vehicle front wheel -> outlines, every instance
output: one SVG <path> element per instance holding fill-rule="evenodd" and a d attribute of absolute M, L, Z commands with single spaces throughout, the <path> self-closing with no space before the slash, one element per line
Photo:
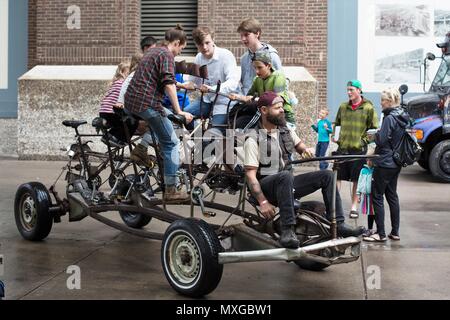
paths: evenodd
<path fill-rule="evenodd" d="M 445 140 L 438 143 L 432 150 L 429 159 L 429 164 L 432 175 L 443 182 L 450 183 L 450 140 Z"/>
<path fill-rule="evenodd" d="M 223 271 L 223 265 L 218 263 L 218 256 L 222 249 L 218 238 L 213 229 L 205 222 L 201 220 L 189 219 L 180 219 L 172 223 L 166 231 L 162 240 L 161 257 L 163 269 L 167 279 L 174 290 L 183 295 L 191 297 L 201 297 L 208 294 L 214 290 L 220 282 Z"/>
<path fill-rule="evenodd" d="M 17 227 L 23 238 L 32 241 L 39 241 L 47 237 L 51 230 L 53 222 L 53 218 L 48 209 L 51 207 L 51 200 L 50 195 L 46 187 L 42 184 L 38 182 L 30 182 L 20 185 L 16 193 L 14 207 L 15 220 Z"/>

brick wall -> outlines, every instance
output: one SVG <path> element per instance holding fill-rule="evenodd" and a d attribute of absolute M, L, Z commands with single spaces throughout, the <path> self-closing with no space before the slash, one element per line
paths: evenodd
<path fill-rule="evenodd" d="M 241 44 L 239 36 L 236 30 L 241 21 L 246 18 L 253 17 L 259 20 L 262 25 L 262 41 L 269 43 L 277 49 L 284 65 L 291 65 L 304 66 L 319 82 L 319 104 L 325 106 L 326 102 L 327 78 L 327 0 L 282 0 L 278 1 L 268 0 L 198 0 L 198 25 L 211 27 L 215 32 L 216 43 L 220 46 L 230 49 L 238 58 L 243 54 L 245 49 Z"/>
<path fill-rule="evenodd" d="M 37 38 L 36 29 L 36 8 L 37 0 L 29 0 L 28 3 L 28 68 L 30 69 L 37 64 L 36 57 L 36 36 Z"/>
<path fill-rule="evenodd" d="M 29 67 L 39 64 L 116 64 L 139 49 L 140 29 L 140 0 L 29 0 Z M 230 49 L 239 60 L 245 49 L 241 44 L 236 28 L 242 20 L 249 17 L 254 17 L 261 21 L 263 27 L 262 40 L 268 42 L 278 50 L 284 65 L 304 66 L 319 82 L 319 103 L 322 107 L 326 104 L 327 42 L 327 0 L 246 0 L 198 0 L 198 25 L 211 27 L 216 32 L 216 41 L 218 45 Z M 81 30 L 69 30 L 65 24 L 68 18 L 67 7 L 75 4 L 81 8 Z"/>
<path fill-rule="evenodd" d="M 53 65 L 58 64 L 115 64 L 139 50 L 140 28 L 140 0 L 98 0 L 94 1 L 84 0 L 29 0 L 29 67 L 39 64 Z M 69 15 L 67 9 L 74 4 L 80 8 L 80 29 L 68 29 L 67 22 Z"/>

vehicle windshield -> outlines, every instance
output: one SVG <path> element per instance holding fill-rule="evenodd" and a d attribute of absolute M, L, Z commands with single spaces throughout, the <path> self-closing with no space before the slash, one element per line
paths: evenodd
<path fill-rule="evenodd" d="M 443 57 L 443 58 L 432 84 L 432 86 L 450 86 L 450 55 L 447 55 Z"/>

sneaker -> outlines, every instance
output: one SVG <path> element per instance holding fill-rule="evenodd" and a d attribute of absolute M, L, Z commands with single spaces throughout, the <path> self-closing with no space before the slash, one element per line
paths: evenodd
<path fill-rule="evenodd" d="M 357 237 L 363 234 L 366 230 L 364 226 L 353 227 L 349 225 L 344 222 L 342 222 L 337 225 L 337 235 L 341 237 L 348 237 L 353 236 Z"/>
<path fill-rule="evenodd" d="M 300 243 L 294 230 L 295 226 L 289 226 L 287 227 L 283 227 L 282 229 L 281 236 L 279 241 L 282 247 L 294 249 L 298 248 Z"/>
<path fill-rule="evenodd" d="M 367 237 L 363 237 L 363 241 L 372 242 L 385 242 L 387 241 L 387 237 L 385 236 L 383 237 L 378 234 L 378 233 L 376 233 L 372 235 Z"/>
<path fill-rule="evenodd" d="M 190 199 L 189 195 L 186 192 L 177 190 L 176 186 L 167 186 L 163 196 L 165 202 L 182 202 L 186 201 Z"/>
<path fill-rule="evenodd" d="M 391 240 L 398 241 L 400 240 L 400 237 L 397 235 L 395 235 L 391 233 L 391 234 L 388 235 L 388 236 Z"/>
<path fill-rule="evenodd" d="M 359 215 L 358 211 L 354 210 L 351 210 L 349 216 L 349 217 L 353 219 L 357 219 L 359 216 Z"/>
<path fill-rule="evenodd" d="M 138 144 L 132 151 L 130 155 L 130 159 L 134 161 L 147 167 L 152 167 L 153 163 L 152 159 L 150 157 L 147 153 L 147 148 L 140 144 Z"/>
<path fill-rule="evenodd" d="M 362 235 L 364 236 L 362 237 L 368 237 L 376 233 L 376 231 L 371 229 L 367 229 Z"/>

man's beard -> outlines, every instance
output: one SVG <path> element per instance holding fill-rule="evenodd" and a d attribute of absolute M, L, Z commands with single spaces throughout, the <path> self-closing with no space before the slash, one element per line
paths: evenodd
<path fill-rule="evenodd" d="M 284 114 L 281 114 L 277 116 L 274 116 L 270 114 L 268 114 L 267 117 L 267 121 L 277 126 L 285 126 L 286 124 L 286 120 Z"/>

